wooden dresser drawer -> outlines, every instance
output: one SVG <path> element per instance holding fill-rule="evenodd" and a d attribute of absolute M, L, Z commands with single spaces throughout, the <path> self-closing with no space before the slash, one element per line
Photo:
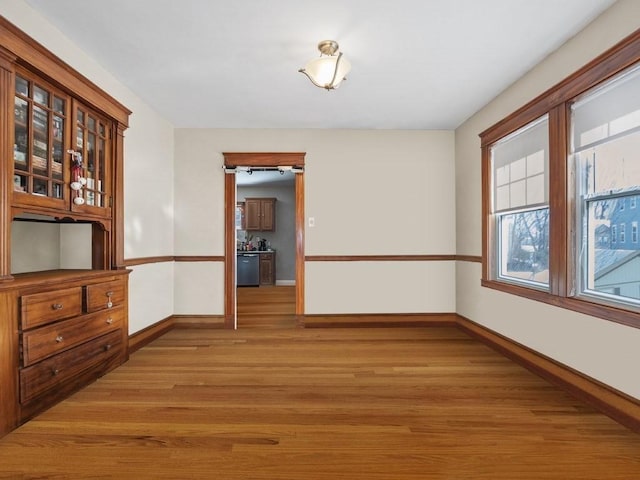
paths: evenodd
<path fill-rule="evenodd" d="M 124 322 L 124 311 L 120 307 L 112 310 L 99 312 L 62 321 L 23 333 L 22 338 L 22 366 L 28 366 L 50 356 L 68 349 L 86 341 L 122 327 Z"/>
<path fill-rule="evenodd" d="M 25 330 L 54 321 L 79 315 L 82 313 L 82 287 L 71 288 L 21 296 L 21 328 Z"/>
<path fill-rule="evenodd" d="M 29 367 L 20 370 L 20 402 L 25 404 L 44 394 L 50 389 L 57 389 L 67 382 L 72 382 L 76 376 L 80 376 L 84 372 L 102 363 L 104 368 L 96 368 L 95 378 L 107 371 L 109 364 L 108 359 L 121 354 L 122 342 L 122 333 L 117 330 L 71 349 Z"/>
<path fill-rule="evenodd" d="M 119 280 L 89 285 L 86 288 L 86 304 L 88 313 L 111 308 L 124 304 L 125 300 L 125 287 L 123 282 Z"/>

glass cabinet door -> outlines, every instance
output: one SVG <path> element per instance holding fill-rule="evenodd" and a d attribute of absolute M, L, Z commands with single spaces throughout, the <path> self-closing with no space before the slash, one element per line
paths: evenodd
<path fill-rule="evenodd" d="M 64 197 L 64 177 L 65 165 L 64 144 L 68 99 L 43 83 L 34 80 L 20 74 L 16 74 L 15 81 L 14 108 L 14 136 L 13 155 L 14 167 L 13 188 L 14 192 L 26 193 L 36 196 L 63 201 Z"/>
<path fill-rule="evenodd" d="M 80 192 L 75 195 L 82 195 L 84 202 L 75 202 L 76 206 L 83 205 L 88 207 L 109 208 L 109 183 L 108 160 L 110 156 L 110 138 L 111 124 L 106 120 L 87 108 L 77 103 L 74 108 L 75 114 L 75 133 L 74 150 L 81 155 L 82 161 L 81 169 L 84 185 Z"/>

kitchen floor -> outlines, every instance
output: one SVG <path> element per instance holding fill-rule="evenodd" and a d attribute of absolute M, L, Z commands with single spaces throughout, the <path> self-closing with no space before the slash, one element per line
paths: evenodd
<path fill-rule="evenodd" d="M 261 286 L 259 287 L 247 287 L 237 288 L 237 304 L 238 328 L 299 328 L 295 313 L 295 286 Z"/>

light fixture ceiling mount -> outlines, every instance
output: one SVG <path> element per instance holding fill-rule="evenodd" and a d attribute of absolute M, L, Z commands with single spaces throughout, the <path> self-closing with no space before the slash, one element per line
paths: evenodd
<path fill-rule="evenodd" d="M 318 49 L 321 53 L 320 57 L 314 59 L 308 62 L 305 67 L 299 70 L 299 72 L 305 74 L 314 85 L 327 90 L 332 90 L 338 87 L 345 78 L 351 68 L 350 62 L 344 57 L 342 53 L 338 53 L 339 46 L 337 42 L 333 40 L 324 40 L 318 43 Z"/>

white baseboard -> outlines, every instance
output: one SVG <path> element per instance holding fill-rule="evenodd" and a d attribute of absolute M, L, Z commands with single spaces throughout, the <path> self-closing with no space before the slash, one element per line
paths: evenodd
<path fill-rule="evenodd" d="M 275 284 L 277 285 L 275 286 L 295 286 L 295 280 L 276 280 Z"/>

